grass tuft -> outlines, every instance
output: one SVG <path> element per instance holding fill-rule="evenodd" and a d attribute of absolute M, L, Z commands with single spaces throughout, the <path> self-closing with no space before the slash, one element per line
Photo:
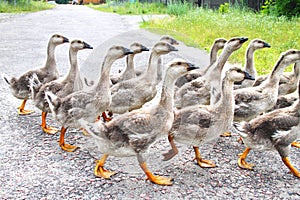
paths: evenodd
<path fill-rule="evenodd" d="M 167 33 L 184 42 L 195 47 L 200 47 L 205 50 L 209 51 L 214 40 L 221 37 L 229 39 L 238 36 L 245 36 L 249 38 L 249 41 L 256 38 L 260 38 L 269 43 L 272 47 L 269 49 L 258 50 L 255 54 L 255 65 L 259 75 L 265 74 L 270 72 L 282 52 L 292 48 L 296 49 L 300 49 L 300 37 L 299 30 L 300 18 L 294 18 L 290 20 L 284 17 L 276 17 L 255 13 L 249 10 L 245 11 L 240 9 L 231 8 L 229 12 L 221 12 L 208 9 L 197 8 L 183 15 L 146 22 L 143 23 L 142 27 L 154 32 Z M 244 63 L 245 56 L 245 52 L 248 42 L 243 47 L 232 55 L 229 60 L 232 63 Z M 292 65 L 286 70 L 291 72 Z"/>
<path fill-rule="evenodd" d="M 166 14 L 167 10 L 166 6 L 164 4 L 160 3 L 149 3 L 129 2 L 121 3 L 110 1 L 112 2 L 108 2 L 105 4 L 96 5 L 90 4 L 88 6 L 96 10 L 102 11 L 105 12 L 111 12 L 120 14 L 125 15 L 130 15 L 149 14 Z"/>
<path fill-rule="evenodd" d="M 49 9 L 54 7 L 54 5 L 52 5 L 46 2 L 42 1 L 32 1 L 32 0 L 29 2 L 26 0 L 20 0 L 22 1 L 17 1 L 16 5 L 13 3 L 8 3 L 8 1 L 0 1 L 0 13 L 15 13 L 28 12 L 32 12 Z"/>

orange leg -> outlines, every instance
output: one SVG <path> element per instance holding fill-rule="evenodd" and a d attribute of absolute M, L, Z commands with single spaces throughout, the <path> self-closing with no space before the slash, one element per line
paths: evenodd
<path fill-rule="evenodd" d="M 240 168 L 252 170 L 254 165 L 252 164 L 248 164 L 245 160 L 247 156 L 251 149 L 247 147 L 243 153 L 238 156 L 240 156 L 238 160 L 238 164 Z"/>
<path fill-rule="evenodd" d="M 160 176 L 154 176 L 147 167 L 146 162 L 142 162 L 141 164 L 140 162 L 140 166 L 146 175 L 148 180 L 149 180 L 154 183 L 160 185 L 172 185 L 172 178 L 168 178 Z"/>
<path fill-rule="evenodd" d="M 212 168 L 217 166 L 211 161 L 210 160 L 206 160 L 202 159 L 201 155 L 200 154 L 199 148 L 195 146 L 192 148 L 194 148 L 195 156 L 195 160 L 196 160 L 198 165 L 203 168 Z"/>
<path fill-rule="evenodd" d="M 56 129 L 50 126 L 47 126 L 46 122 L 47 112 L 42 112 L 42 124 L 39 126 L 41 126 L 43 131 L 48 134 L 54 134 L 58 132 L 59 130 Z"/>
<path fill-rule="evenodd" d="M 65 134 L 67 130 L 67 128 L 62 127 L 61 130 L 60 138 L 59 143 L 60 147 L 65 151 L 70 152 L 76 151 L 75 150 L 79 147 L 71 145 L 67 144 L 65 144 L 64 140 Z"/>
<path fill-rule="evenodd" d="M 172 158 L 177 154 L 178 154 L 178 150 L 174 142 L 174 138 L 173 136 L 169 134 L 168 136 L 168 140 L 171 146 L 171 148 L 168 152 L 163 154 L 164 157 L 163 160 L 164 161 L 170 160 Z"/>
<path fill-rule="evenodd" d="M 23 103 L 19 106 L 21 107 L 18 107 L 18 114 L 21 115 L 25 115 L 30 114 L 34 112 L 33 110 L 24 110 L 26 103 L 27 100 L 25 99 L 21 102 Z"/>
<path fill-rule="evenodd" d="M 300 178 L 300 174 L 298 170 L 291 164 L 289 158 L 287 157 L 283 158 L 282 159 L 282 160 L 287 167 L 289 168 L 293 175 L 294 175 L 299 178 Z"/>
<path fill-rule="evenodd" d="M 108 155 L 107 154 L 103 154 L 103 157 L 102 155 L 101 159 L 96 161 L 96 166 L 94 170 L 94 172 L 95 176 L 100 177 L 102 177 L 106 179 L 110 178 L 113 175 L 117 173 L 113 172 L 112 172 L 105 169 L 104 169 L 103 165 L 104 167 L 105 162 L 108 157 Z"/>
<path fill-rule="evenodd" d="M 295 141 L 291 143 L 291 146 L 298 148 L 300 148 L 300 142 L 297 142 Z"/>

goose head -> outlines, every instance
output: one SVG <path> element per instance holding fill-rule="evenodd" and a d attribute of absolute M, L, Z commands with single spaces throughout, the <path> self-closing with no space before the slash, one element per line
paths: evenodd
<path fill-rule="evenodd" d="M 70 48 L 74 51 L 76 51 L 84 49 L 93 49 L 93 47 L 85 42 L 81 40 L 73 40 L 70 45 Z"/>
<path fill-rule="evenodd" d="M 232 67 L 228 69 L 225 73 L 225 77 L 227 77 L 230 81 L 235 82 L 239 82 L 239 83 L 245 79 L 254 80 L 256 79 L 247 72 L 238 67 Z"/>
<path fill-rule="evenodd" d="M 254 50 L 265 48 L 270 48 L 271 46 L 271 45 L 264 41 L 260 39 L 254 39 L 250 42 L 249 47 L 250 48 L 252 48 Z"/>
<path fill-rule="evenodd" d="M 132 54 L 137 54 L 142 52 L 145 51 L 149 51 L 149 49 L 145 46 L 139 43 L 135 42 L 136 43 L 132 43 L 130 46 L 130 50 L 134 53 Z"/>
<path fill-rule="evenodd" d="M 287 64 L 287 65 L 300 61 L 300 50 L 292 49 L 288 50 L 287 51 L 282 53 L 280 58 L 280 62 L 283 62 Z"/>
<path fill-rule="evenodd" d="M 110 47 L 108 51 L 107 56 L 112 57 L 116 59 L 118 59 L 122 58 L 127 55 L 135 53 L 129 49 L 122 46 L 115 45 L 111 47 Z"/>
<path fill-rule="evenodd" d="M 172 45 L 179 45 L 179 42 L 173 38 L 167 35 L 165 35 L 161 37 L 160 41 L 166 42 Z"/>
<path fill-rule="evenodd" d="M 159 55 L 163 55 L 168 53 L 172 51 L 177 51 L 179 50 L 175 48 L 175 47 L 168 43 L 160 41 L 161 42 L 156 43 L 153 48 L 152 51 L 157 53 Z"/>
<path fill-rule="evenodd" d="M 175 59 L 170 62 L 169 62 L 167 66 L 168 66 L 166 74 L 169 76 L 173 77 L 173 79 L 176 79 L 190 71 L 196 69 L 198 69 L 199 68 L 195 66 L 191 63 L 190 63 L 183 59 Z"/>
<path fill-rule="evenodd" d="M 222 38 L 218 38 L 216 39 L 215 40 L 213 46 L 216 46 L 217 49 L 223 49 L 227 41 L 226 39 Z"/>
<path fill-rule="evenodd" d="M 59 34 L 54 34 L 50 39 L 50 43 L 57 45 L 63 44 L 64 43 L 68 43 L 69 41 L 69 39 Z"/>
<path fill-rule="evenodd" d="M 249 39 L 245 37 L 235 37 L 233 38 L 232 38 L 228 41 L 227 42 L 224 47 L 225 48 L 229 50 L 230 51 L 234 51 L 239 49 L 243 44 L 244 43 Z"/>

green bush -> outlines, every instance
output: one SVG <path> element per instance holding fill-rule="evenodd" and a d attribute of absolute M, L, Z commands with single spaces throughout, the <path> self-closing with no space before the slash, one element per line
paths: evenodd
<path fill-rule="evenodd" d="M 292 17 L 299 15 L 300 11 L 300 1 L 298 0 L 277 0 L 275 3 L 278 15 L 281 16 L 283 15 L 289 17 L 289 18 Z"/>
<path fill-rule="evenodd" d="M 263 6 L 262 5 L 262 10 L 261 12 L 265 14 L 268 14 L 276 16 L 285 16 L 289 18 L 295 17 L 299 16 L 300 10 L 300 4 L 299 0 L 266 0 Z"/>
<path fill-rule="evenodd" d="M 223 3 L 225 4 L 221 4 L 219 7 L 219 13 L 223 13 L 221 14 L 225 13 L 228 13 L 229 11 L 229 6 L 230 8 L 229 3 Z"/>

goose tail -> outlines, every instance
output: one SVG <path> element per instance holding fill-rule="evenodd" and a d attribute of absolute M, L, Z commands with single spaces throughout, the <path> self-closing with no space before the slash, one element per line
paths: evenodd
<path fill-rule="evenodd" d="M 2 72 L 2 77 L 7 84 L 10 85 L 11 85 L 11 81 L 10 83 L 11 78 L 7 75 L 3 73 Z"/>
<path fill-rule="evenodd" d="M 81 126 L 83 128 L 90 134 L 94 137 L 98 137 L 100 135 L 101 131 L 101 127 L 103 127 L 104 123 L 101 121 L 91 123 L 86 120 L 82 118 L 81 117 L 78 121 L 78 122 Z"/>
<path fill-rule="evenodd" d="M 244 127 L 248 124 L 245 124 L 248 122 L 233 122 L 232 127 L 232 132 L 234 132 L 238 134 L 243 138 L 244 138 L 248 137 L 247 130 L 246 131 Z"/>

